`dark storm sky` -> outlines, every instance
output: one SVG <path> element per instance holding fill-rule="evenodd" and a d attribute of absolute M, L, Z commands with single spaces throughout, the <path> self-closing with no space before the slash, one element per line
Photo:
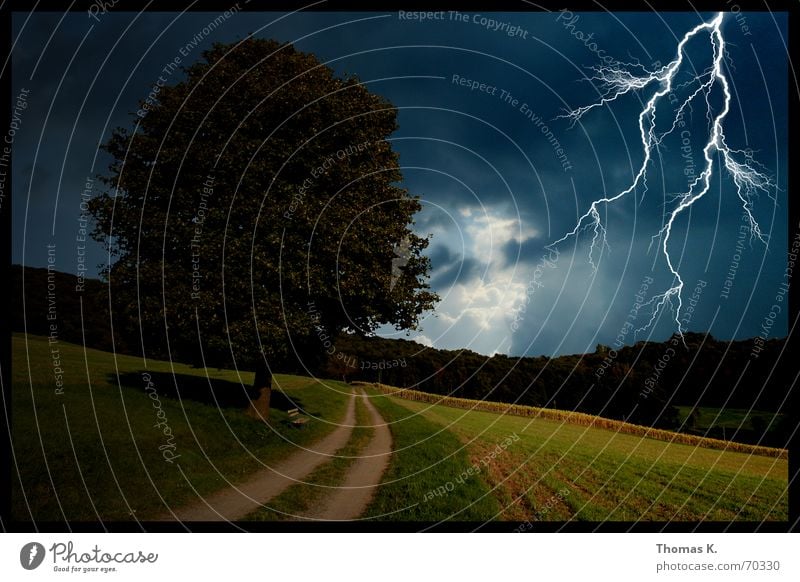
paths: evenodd
<path fill-rule="evenodd" d="M 611 344 L 622 329 L 642 282 L 652 277 L 647 296 L 670 287 L 667 266 L 650 241 L 687 182 L 686 171 L 699 168 L 708 133 L 700 104 L 687 111 L 688 142 L 667 140 L 652 164 L 648 190 L 601 208 L 609 242 L 593 272 L 588 261 L 591 232 L 561 244 L 558 263 L 534 276 L 541 285 L 529 285 L 547 245 L 569 231 L 595 198 L 612 196 L 630 184 L 644 157 L 637 123 L 642 104 L 659 88 L 654 85 L 587 114 L 575 127 L 558 117 L 565 109 L 593 103 L 599 94 L 588 67 L 611 59 L 651 66 L 672 61 L 680 37 L 711 14 L 582 13 L 576 21 L 563 14 L 483 14 L 503 25 L 497 29 L 475 14 L 421 22 L 390 13 L 235 14 L 207 35 L 203 30 L 219 13 L 109 13 L 93 20 L 83 13 L 20 15 L 14 17 L 13 91 L 29 90 L 28 104 L 14 141 L 13 262 L 44 267 L 48 244 L 56 244 L 57 269 L 76 273 L 81 193 L 87 177 L 104 172 L 109 160 L 98 148 L 115 126 L 131 126 L 133 112 L 167 63 L 178 57 L 188 66 L 214 41 L 231 42 L 252 34 L 295 43 L 341 73 L 354 73 L 375 92 L 385 95 L 399 108 L 400 129 L 394 136 L 407 187 L 425 203 L 415 228 L 422 234 L 431 234 L 432 285 L 444 298 L 435 313 L 426 317 L 417 341 L 443 348 L 467 347 L 483 353 L 552 354 L 592 351 L 597 343 Z M 742 20 L 729 15 L 723 24 L 733 99 L 724 129 L 730 147 L 750 150 L 779 188 L 754 200 L 754 213 L 770 242 L 745 240 L 728 298 L 719 296 L 738 248 L 742 211 L 732 180 L 716 166 L 710 192 L 676 221 L 669 250 L 686 284 L 685 302 L 700 280 L 705 284 L 688 327 L 724 339 L 756 336 L 773 303 L 786 265 L 787 235 L 798 227 L 787 228 L 787 20 L 784 14 L 750 13 Z M 708 35 L 687 47 L 687 62 L 678 81 L 685 82 L 711 64 Z M 638 339 L 664 339 L 677 329 L 668 311 L 648 332 L 625 334 L 625 344 Z M 100 246 L 91 242 L 87 252 L 91 276 L 106 259 Z M 770 332 L 770 337 L 786 335 L 785 311 Z M 472 90 L 457 82 L 462 78 L 486 84 L 486 91 Z M 716 113 L 722 105 L 718 88 L 707 100 Z M 515 326 L 510 325 L 522 305 L 525 313 Z M 682 157 L 681 146 L 690 144 L 690 158 Z"/>

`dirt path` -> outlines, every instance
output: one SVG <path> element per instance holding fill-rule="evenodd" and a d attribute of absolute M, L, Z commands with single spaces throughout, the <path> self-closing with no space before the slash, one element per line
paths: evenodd
<path fill-rule="evenodd" d="M 392 450 L 392 440 L 391 433 L 384 420 L 362 389 L 358 395 L 362 398 L 370 417 L 370 423 L 374 428 L 374 435 L 359 457 L 350 468 L 343 483 L 322 500 L 321 508 L 305 513 L 302 518 L 313 520 L 355 520 L 364 513 L 376 490 L 387 467 Z"/>
<path fill-rule="evenodd" d="M 350 437 L 355 420 L 355 393 L 350 398 L 345 416 L 340 426 L 327 436 L 309 446 L 294 453 L 286 459 L 272 466 L 261 470 L 247 481 L 237 486 L 232 486 L 169 513 L 156 519 L 164 521 L 232 521 L 239 520 L 251 513 L 295 483 L 303 479 L 319 466 L 330 460 L 330 456 L 346 445 Z"/>

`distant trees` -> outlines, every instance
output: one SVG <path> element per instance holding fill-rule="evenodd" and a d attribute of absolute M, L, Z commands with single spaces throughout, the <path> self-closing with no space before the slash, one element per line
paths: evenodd
<path fill-rule="evenodd" d="M 700 334 L 689 333 L 684 337 L 689 349 L 677 348 L 666 365 L 659 364 L 671 342 L 641 342 L 614 352 L 600 344 L 594 353 L 551 358 L 539 357 L 516 358 L 500 355 L 489 357 L 466 350 L 451 351 L 426 348 L 414 342 L 343 335 L 336 340 L 336 348 L 371 362 L 404 360 L 405 366 L 384 365 L 380 378 L 384 384 L 412 388 L 437 394 L 580 411 L 649 426 L 676 428 L 680 423 L 676 406 L 683 405 L 778 410 L 794 377 L 791 362 L 784 356 L 779 366 L 773 370 L 784 340 L 769 340 L 765 351 L 755 361 L 749 358 L 752 341 L 722 342 Z M 358 368 L 350 371 L 348 380 L 379 381 L 378 369 Z M 759 385 L 759 395 L 743 388 L 750 385 Z"/>
<path fill-rule="evenodd" d="M 757 359 L 750 358 L 753 340 L 729 342 L 698 334 L 686 334 L 688 350 L 678 349 L 668 364 L 660 370 L 657 381 L 649 388 L 651 378 L 669 343 L 643 342 L 612 353 L 601 345 L 594 353 L 556 357 L 488 357 L 466 350 L 451 351 L 432 349 L 410 341 L 344 334 L 331 338 L 327 356 L 311 371 L 324 377 L 351 380 L 378 381 L 398 387 L 413 387 L 430 393 L 579 411 L 646 425 L 674 428 L 680 425 L 675 406 L 750 409 L 783 413 L 769 422 L 753 415 L 752 426 L 736 432 L 735 440 L 784 447 L 794 431 L 792 393 L 787 394 L 795 381 L 796 365 L 785 349 L 786 339 L 767 340 Z M 59 339 L 79 343 L 85 338 L 88 347 L 111 350 L 111 339 L 107 316 L 108 292 L 99 281 L 87 280 L 82 297 L 84 318 L 82 330 L 78 294 L 70 293 L 77 281 L 73 275 L 55 273 L 59 305 Z M 26 269 L 26 287 L 21 288 L 22 267 L 13 267 L 12 294 L 16 299 L 25 293 L 26 313 L 16 309 L 12 315 L 12 330 L 47 335 L 46 269 Z M 721 439 L 722 431 L 699 425 L 696 411 L 685 423 L 683 430 Z M 118 328 L 114 343 L 119 353 L 136 353 L 138 336 L 120 337 Z M 725 436 L 731 438 L 734 430 L 728 430 Z M 607 370 L 598 377 L 601 367 Z"/>
<path fill-rule="evenodd" d="M 109 321 L 107 288 L 97 279 L 86 279 L 80 282 L 75 275 L 45 269 L 11 265 L 10 293 L 15 308 L 11 310 L 11 325 L 13 331 L 45 336 L 50 336 L 53 331 L 51 325 L 55 326 L 54 337 L 61 341 L 71 342 L 102 350 L 129 353 L 135 352 L 135 345 L 129 344 L 125 338 L 117 337 L 116 347 L 113 341 Z M 53 314 L 49 314 L 48 287 L 53 284 Z"/>

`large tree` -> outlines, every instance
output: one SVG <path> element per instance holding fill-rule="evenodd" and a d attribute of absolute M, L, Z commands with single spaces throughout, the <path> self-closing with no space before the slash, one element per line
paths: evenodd
<path fill-rule="evenodd" d="M 109 248 L 116 260 L 103 273 L 110 283 L 115 328 L 139 335 L 144 352 L 208 366 L 230 366 L 257 370 L 253 398 L 260 396 L 260 414 L 267 413 L 271 370 L 313 368 L 339 332 L 369 333 L 383 323 L 403 330 L 416 327 L 420 315 L 438 300 L 427 284 L 430 262 L 421 252 L 429 242 L 410 230 L 421 203 L 402 188 L 398 158 L 387 139 L 397 128 L 397 109 L 354 77 L 340 77 L 313 56 L 274 41 L 249 38 L 234 45 L 215 44 L 197 63 L 175 72 L 165 69 L 133 117 L 132 128 L 117 128 L 104 148 L 113 158 L 103 192 L 89 203 L 95 223 L 94 237 Z"/>

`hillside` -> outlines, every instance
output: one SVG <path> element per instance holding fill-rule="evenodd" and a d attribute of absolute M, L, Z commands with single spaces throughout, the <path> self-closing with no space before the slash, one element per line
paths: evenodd
<path fill-rule="evenodd" d="M 468 350 L 449 351 L 426 347 L 412 341 L 342 334 L 327 361 L 313 362 L 312 369 L 317 375 L 351 381 L 375 382 L 449 396 L 576 411 L 639 424 L 717 438 L 784 448 L 792 431 L 787 415 L 786 387 L 793 384 L 792 361 L 782 354 L 786 340 L 774 339 L 765 342 L 758 358 L 750 358 L 753 340 L 721 341 L 706 335 L 691 333 L 686 334 L 687 349 L 681 346 L 670 352 L 670 342 L 642 342 L 615 350 L 599 344 L 593 353 L 552 357 L 532 357 L 484 356 Z M 60 339 L 107 351 L 138 355 L 141 342 L 134 320 L 116 315 L 112 343 L 107 287 L 101 281 L 86 279 L 82 292 L 77 292 L 75 275 L 54 272 L 58 333 Z M 13 311 L 12 327 L 14 331 L 48 335 L 47 270 L 12 266 L 12 298 L 26 308 Z M 276 370 L 287 373 L 304 373 L 309 361 L 302 363 L 274 362 Z M 147 341 L 148 356 L 166 359 L 169 355 L 155 342 Z M 740 410 L 739 422 L 731 425 L 728 410 Z M 124 305 L 114 309 L 115 314 L 125 313 Z M 668 352 L 671 356 L 664 366 L 660 362 Z"/>
<path fill-rule="evenodd" d="M 112 354 L 63 342 L 55 345 L 63 372 L 63 391 L 56 392 L 52 350 L 45 337 L 13 337 L 13 438 L 15 458 L 25 460 L 14 479 L 12 506 L 15 519 L 42 521 L 151 519 L 162 512 L 244 480 L 254 472 L 322 439 L 344 418 L 346 401 L 353 388 L 342 382 L 277 375 L 270 427 L 243 415 L 251 373 L 226 370 L 203 370 L 180 364 Z M 785 458 L 695 446 L 548 418 L 528 418 L 405 400 L 369 388 L 372 402 L 391 428 L 393 449 L 388 468 L 365 517 L 395 521 L 456 521 L 669 520 L 786 520 L 788 466 Z M 365 436 L 359 428 L 333 460 L 304 484 L 296 484 L 251 519 L 286 519 L 321 500 L 343 475 L 342 463 L 352 456 Z M 286 411 L 297 406 L 313 418 L 303 430 L 292 428 Z M 157 426 L 162 410 L 170 436 Z"/>
<path fill-rule="evenodd" d="M 80 521 L 149 519 L 171 507 L 239 481 L 245 476 L 330 433 L 344 413 L 349 387 L 335 381 L 326 384 L 330 389 L 315 389 L 318 381 L 308 378 L 276 376 L 271 427 L 257 422 L 243 414 L 253 373 L 228 370 L 204 370 L 177 363 L 109 353 L 64 342 L 50 345 L 44 337 L 14 335 L 12 345 L 12 371 L 13 448 L 19 473 L 12 476 L 12 516 L 21 521 Z M 321 419 L 301 432 L 291 428 L 286 410 L 299 406 Z M 63 386 L 59 394 L 54 376 L 54 353 L 63 372 Z"/>
<path fill-rule="evenodd" d="M 376 515 L 393 507 L 392 498 L 420 504 L 397 515 L 416 515 L 438 519 L 459 519 L 461 507 L 447 505 L 451 491 L 459 491 L 460 481 L 437 476 L 434 463 L 419 473 L 421 462 L 413 462 L 415 456 L 424 454 L 426 434 L 407 435 L 403 424 L 421 419 L 458 437 L 472 464 L 463 467 L 461 481 L 485 480 L 502 510 L 490 518 L 529 521 L 521 527 L 530 528 L 538 521 L 586 520 L 595 522 L 614 521 L 787 520 L 788 510 L 788 464 L 786 459 L 681 444 L 545 418 L 530 418 L 416 402 L 389 396 L 375 390 L 375 404 L 392 424 L 405 447 L 393 461 L 390 484 L 379 492 L 379 498 L 372 510 Z"/>

